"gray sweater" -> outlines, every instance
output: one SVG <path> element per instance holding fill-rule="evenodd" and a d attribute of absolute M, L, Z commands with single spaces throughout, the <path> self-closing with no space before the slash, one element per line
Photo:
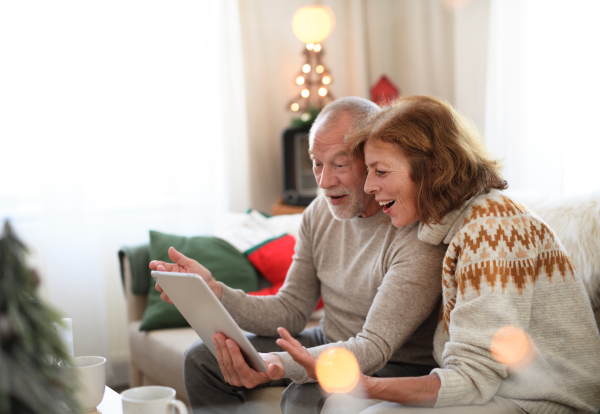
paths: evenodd
<path fill-rule="evenodd" d="M 268 297 L 247 296 L 243 291 L 223 287 L 222 302 L 241 328 L 259 335 L 277 337 L 276 327 L 284 326 L 293 336 L 302 330 L 322 295 L 325 315 L 320 323 L 329 344 L 308 349 L 315 358 L 327 348 L 334 346 L 345 347 L 356 356 L 362 372 L 367 375 L 375 373 L 390 361 L 437 366 L 432 356 L 432 339 L 437 321 L 441 290 L 442 260 L 446 250 L 446 245 L 436 246 L 418 240 L 418 222 L 399 228 L 393 227 L 388 218 L 380 211 L 373 216 L 340 221 L 333 218 L 323 197 L 318 197 L 305 211 L 296 245 L 295 254 L 284 285 L 277 295 Z M 305 370 L 286 353 L 278 353 L 282 358 L 287 377 L 299 383 L 315 381 L 307 376 Z"/>

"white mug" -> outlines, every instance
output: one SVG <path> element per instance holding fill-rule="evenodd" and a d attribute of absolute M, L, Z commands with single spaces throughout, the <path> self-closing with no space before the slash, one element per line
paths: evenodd
<path fill-rule="evenodd" d="M 75 393 L 75 397 L 80 404 L 81 408 L 84 412 L 93 410 L 99 405 L 103 398 L 105 389 L 106 379 L 106 374 L 105 367 L 106 359 L 98 356 L 82 356 L 72 358 L 69 366 L 63 361 L 59 361 L 59 366 L 74 372 L 76 380 L 78 381 Z"/>
<path fill-rule="evenodd" d="M 173 414 L 176 408 L 179 414 L 189 414 L 184 403 L 175 399 L 176 391 L 170 387 L 160 386 L 142 386 L 129 389 L 121 393 L 123 409 L 123 414 Z"/>

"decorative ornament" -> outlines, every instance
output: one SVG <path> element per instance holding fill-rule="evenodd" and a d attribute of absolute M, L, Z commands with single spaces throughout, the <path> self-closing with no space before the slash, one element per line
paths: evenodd
<path fill-rule="evenodd" d="M 400 96 L 400 90 L 386 75 L 382 75 L 376 83 L 372 86 L 371 91 L 371 100 L 375 103 L 380 106 L 387 106 Z"/>

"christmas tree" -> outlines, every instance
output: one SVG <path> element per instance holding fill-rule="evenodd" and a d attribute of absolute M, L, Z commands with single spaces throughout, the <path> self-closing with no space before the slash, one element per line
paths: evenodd
<path fill-rule="evenodd" d="M 36 295 L 37 277 L 25 264 L 26 246 L 17 238 L 7 220 L 0 238 L 0 414 L 25 414 L 43 413 L 48 414 L 62 414 L 69 411 L 77 412 L 78 406 L 73 397 L 72 378 L 54 362 L 60 359 L 68 360 L 64 347 L 56 332 L 56 324 L 61 324 L 61 319 L 56 312 L 38 300 Z"/>

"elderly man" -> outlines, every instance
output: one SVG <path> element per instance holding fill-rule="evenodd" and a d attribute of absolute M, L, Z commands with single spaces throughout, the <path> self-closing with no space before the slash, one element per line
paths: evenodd
<path fill-rule="evenodd" d="M 353 97 L 335 100 L 322 111 L 311 129 L 309 149 L 317 182 L 323 193 L 305 210 L 293 260 L 284 285 L 276 296 L 254 297 L 216 282 L 206 268 L 172 249 L 168 252 L 175 263 L 151 262 L 151 269 L 192 272 L 202 276 L 241 328 L 255 334 L 248 337 L 268 366 L 267 373 L 256 372 L 246 364 L 236 343 L 220 334 L 213 336 L 217 353 L 216 359 L 200 339 L 186 353 L 184 371 L 187 392 L 193 409 L 212 409 L 230 413 L 244 401 L 240 390 L 257 387 L 289 385 L 282 396 L 281 408 L 284 413 L 319 413 L 326 399 L 322 390 L 291 357 L 277 346 L 278 327 L 284 327 L 315 357 L 331 346 L 345 347 L 355 355 L 363 374 L 385 377 L 426 375 L 437 366 L 432 356 L 432 340 L 440 301 L 442 261 L 446 248 L 418 241 L 416 223 L 398 229 L 392 225 L 373 196 L 363 193 L 366 172 L 365 163 L 352 157 L 345 137 L 355 126 L 380 109 L 370 101 Z M 319 327 L 302 330 L 320 297 L 324 300 L 324 316 Z"/>

